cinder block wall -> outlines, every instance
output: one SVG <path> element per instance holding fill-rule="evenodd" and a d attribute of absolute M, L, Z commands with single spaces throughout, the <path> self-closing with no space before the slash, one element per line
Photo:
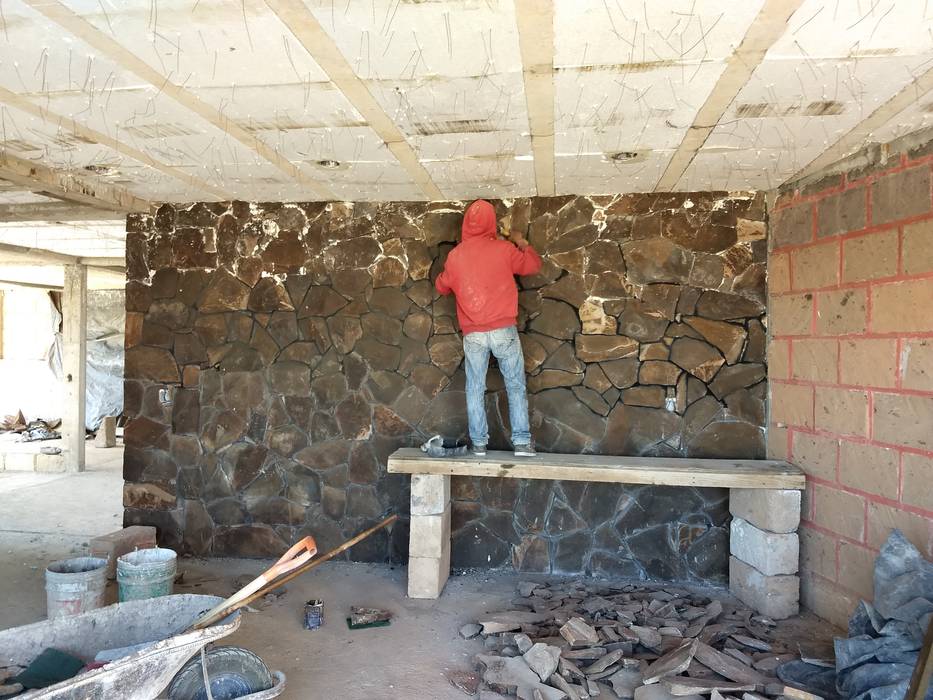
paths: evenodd
<path fill-rule="evenodd" d="M 770 457 L 787 459 L 801 466 L 808 475 L 801 534 L 802 604 L 842 626 L 859 598 L 872 599 L 874 558 L 893 527 L 899 528 L 929 558 L 933 553 L 933 207 L 931 201 L 932 142 L 888 157 L 884 164 L 873 164 L 870 152 L 855 157 L 858 166 L 779 195 L 770 213 L 769 308 Z"/>

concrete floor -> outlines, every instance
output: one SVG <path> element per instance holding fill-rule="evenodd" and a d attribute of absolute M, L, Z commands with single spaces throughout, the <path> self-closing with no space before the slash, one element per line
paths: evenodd
<path fill-rule="evenodd" d="M 343 700 L 410 700 L 417 698 L 437 700 L 462 700 L 467 697 L 448 683 L 443 674 L 449 670 L 472 670 L 472 656 L 483 649 L 479 640 L 463 641 L 458 634 L 459 627 L 486 612 L 507 609 L 519 576 L 504 573 L 452 576 L 440 601 L 409 600 L 405 594 L 405 569 L 385 566 L 330 562 L 287 585 L 286 594 L 256 612 L 247 612 L 239 631 L 224 642 L 246 647 L 259 654 L 271 668 L 283 671 L 289 680 L 283 698 L 339 698 Z M 45 618 L 44 568 L 52 560 L 85 554 L 90 537 L 117 529 L 121 525 L 122 448 L 100 450 L 88 444 L 88 470 L 80 474 L 43 474 L 0 471 L 0 598 L 0 630 Z M 226 596 L 236 590 L 235 580 L 260 573 L 269 563 L 251 560 L 182 560 L 178 564 L 185 577 L 176 587 L 177 593 L 205 593 Z M 395 617 L 390 627 L 349 631 L 344 620 L 352 604 L 391 610 Z M 828 638 L 833 629 L 811 615 L 790 623 L 789 633 L 805 638 Z M 325 626 L 311 633 L 302 628 L 304 602 L 315 597 L 325 601 Z M 111 601 L 117 598 L 112 584 Z"/>

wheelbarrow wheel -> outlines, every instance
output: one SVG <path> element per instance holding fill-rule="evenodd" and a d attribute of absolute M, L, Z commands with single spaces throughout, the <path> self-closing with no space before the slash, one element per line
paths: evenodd
<path fill-rule="evenodd" d="M 274 684 L 274 676 L 259 657 L 248 649 L 232 646 L 217 646 L 205 651 L 207 670 L 212 697 L 216 700 L 233 700 L 272 688 Z M 169 700 L 207 700 L 207 693 L 204 684 L 201 653 L 185 664 L 169 685 L 168 694 Z"/>

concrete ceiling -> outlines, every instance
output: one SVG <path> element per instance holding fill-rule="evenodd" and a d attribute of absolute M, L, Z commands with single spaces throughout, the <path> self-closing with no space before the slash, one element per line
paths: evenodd
<path fill-rule="evenodd" d="M 866 141 L 885 141 L 933 123 L 933 3 L 916 0 L 327 0 L 3 0 L 0 23 L 0 164 L 2 219 L 70 202 L 121 211 L 146 208 L 153 201 L 220 200 L 408 200 L 672 190 L 769 189 L 805 171 L 816 158 L 833 160 L 859 149 Z"/>

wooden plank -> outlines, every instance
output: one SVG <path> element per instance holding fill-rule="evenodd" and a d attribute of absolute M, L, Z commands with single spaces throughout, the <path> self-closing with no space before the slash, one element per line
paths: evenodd
<path fill-rule="evenodd" d="M 107 183 L 100 178 L 80 177 L 70 173 L 54 170 L 39 163 L 23 159 L 4 151 L 0 151 L 0 178 L 16 184 L 43 195 L 81 204 L 124 212 L 139 211 L 149 211 L 149 202 L 134 195 L 126 189 Z"/>
<path fill-rule="evenodd" d="M 628 457 L 595 455 L 541 454 L 533 458 L 517 458 L 510 452 L 489 451 L 485 457 L 433 458 L 415 448 L 402 448 L 388 458 L 388 472 L 395 473 L 452 475 L 601 482 L 658 485 L 741 488 L 805 489 L 805 476 L 799 468 L 784 461 L 672 458 Z"/>

